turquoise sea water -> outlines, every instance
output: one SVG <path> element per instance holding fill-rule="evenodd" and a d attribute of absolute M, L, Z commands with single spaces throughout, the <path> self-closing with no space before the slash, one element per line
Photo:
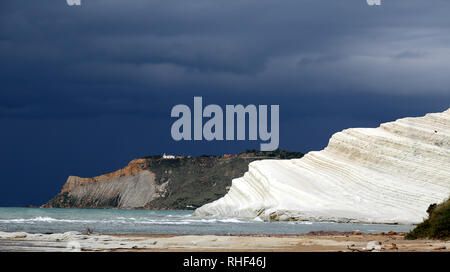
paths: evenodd
<path fill-rule="evenodd" d="M 93 209 L 54 209 L 32 208 L 0 208 L 0 231 L 11 232 L 45 233 L 49 232 L 56 233 L 71 231 L 85 232 L 87 228 L 93 229 L 95 233 L 130 233 L 153 234 L 300 234 L 312 231 L 358 231 L 366 233 L 375 233 L 393 231 L 402 232 L 411 230 L 413 226 L 407 225 L 363 224 L 315 222 L 263 222 L 255 220 L 249 220 L 229 218 L 203 217 L 192 216 L 192 211 L 161 211 L 139 210 Z"/>

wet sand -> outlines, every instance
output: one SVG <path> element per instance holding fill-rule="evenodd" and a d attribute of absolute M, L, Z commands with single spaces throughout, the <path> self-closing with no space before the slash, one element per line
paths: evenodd
<path fill-rule="evenodd" d="M 371 234 L 324 232 L 316 232 L 303 235 L 156 235 L 134 234 L 117 234 L 113 235 L 91 234 L 90 235 L 73 232 L 54 234 L 36 234 L 0 232 L 0 251 L 128 251 L 149 252 L 153 251 L 178 252 L 194 251 L 201 252 L 231 252 L 236 251 L 250 252 L 254 251 L 265 252 L 378 252 L 391 252 L 432 251 L 430 252 L 450 251 L 450 241 L 428 240 L 404 240 L 404 233 L 391 233 Z"/>

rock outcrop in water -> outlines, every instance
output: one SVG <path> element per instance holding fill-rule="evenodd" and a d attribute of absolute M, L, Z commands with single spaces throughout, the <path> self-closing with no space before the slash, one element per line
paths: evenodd
<path fill-rule="evenodd" d="M 325 149 L 318 152 L 310 152 L 300 159 L 284 160 L 265 160 L 253 162 L 249 165 L 249 171 L 242 177 L 233 180 L 231 189 L 223 198 L 198 208 L 194 213 L 198 215 L 217 215 L 231 217 L 258 217 L 264 220 L 304 220 L 350 222 L 393 223 L 419 223 L 426 215 L 427 207 L 432 203 L 440 203 L 450 195 L 450 109 L 442 113 L 435 113 L 416 118 L 406 118 L 383 124 L 377 128 L 362 128 L 348 129 L 333 135 Z"/>
<path fill-rule="evenodd" d="M 250 151 L 236 155 L 189 157 L 177 157 L 173 159 L 165 159 L 160 156 L 147 157 L 133 160 L 125 167 L 117 171 L 92 178 L 85 178 L 69 176 L 60 193 L 42 207 L 69 208 L 117 208 L 132 209 L 136 208 L 153 209 L 193 209 L 224 196 L 228 190 L 232 179 L 243 175 L 248 169 L 248 164 L 253 161 L 269 157 L 280 158 L 287 158 L 302 157 L 302 153 L 276 150 L 272 152 L 266 152 Z"/>

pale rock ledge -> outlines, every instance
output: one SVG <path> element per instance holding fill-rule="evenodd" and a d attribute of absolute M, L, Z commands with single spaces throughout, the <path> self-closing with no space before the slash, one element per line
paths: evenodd
<path fill-rule="evenodd" d="M 361 128 L 347 129 L 332 136 L 327 147 L 323 151 L 309 153 L 300 159 L 284 160 L 263 160 L 250 163 L 248 172 L 242 177 L 233 180 L 230 190 L 224 197 L 198 208 L 194 215 L 211 216 L 258 218 L 265 220 L 300 220 L 381 223 L 419 223 L 427 216 L 426 211 L 429 204 L 441 202 L 450 196 L 450 109 L 441 113 L 432 113 L 422 117 L 400 119 L 394 122 L 385 123 L 377 128 Z"/>

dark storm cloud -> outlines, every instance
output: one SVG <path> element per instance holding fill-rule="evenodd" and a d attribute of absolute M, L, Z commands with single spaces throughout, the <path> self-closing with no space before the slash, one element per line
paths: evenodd
<path fill-rule="evenodd" d="M 449 108 L 450 32 L 450 0 L 384 0 L 381 7 L 370 7 L 362 0 L 84 0 L 81 7 L 69 7 L 64 0 L 1 0 L 0 5 L 0 163 L 0 180 L 4 186 L 0 193 L 0 205 L 41 204 L 57 193 L 68 175 L 93 176 L 123 167 L 133 158 L 160 153 L 191 154 L 195 155 L 234 153 L 257 147 L 254 142 L 174 142 L 170 136 L 170 108 L 179 103 L 191 105 L 194 94 L 203 96 L 205 104 L 280 104 L 280 148 L 306 152 L 323 148 L 332 134 L 345 128 L 359 126 L 370 127 L 405 116 L 417 116 L 433 111 L 440 111 Z"/>
<path fill-rule="evenodd" d="M 2 1 L 0 32 L 0 78 L 3 84 L 0 115 L 8 116 L 33 114 L 41 103 L 65 105 L 59 101 L 54 101 L 48 96 L 67 97 L 73 108 L 83 108 L 87 111 L 127 110 L 127 101 L 110 107 L 103 100 L 110 95 L 122 93 L 122 99 L 129 100 L 141 99 L 141 92 L 157 95 L 161 92 L 212 91 L 243 92 L 293 92 L 316 91 L 320 92 L 347 91 L 394 93 L 448 93 L 449 80 L 446 72 L 450 69 L 450 22 L 448 12 L 450 5 L 449 1 L 433 1 L 432 5 L 420 0 L 384 1 L 382 7 L 368 7 L 364 0 L 342 1 L 321 0 L 257 1 L 236 0 L 226 1 L 195 0 L 191 1 L 98 0 L 84 1 L 81 7 L 69 7 L 62 1 L 18 1 Z M 31 92 L 40 92 L 31 96 L 37 99 L 18 99 Z M 88 97 L 97 91 L 100 97 L 98 101 Z"/>
<path fill-rule="evenodd" d="M 63 118 L 93 117 L 110 114 L 143 115 L 153 118 L 164 117 L 173 104 L 181 103 L 195 95 L 204 95 L 220 101 L 230 98 L 230 103 L 257 103 L 246 98 L 256 97 L 268 101 L 285 101 L 285 108 L 294 107 L 295 101 L 318 97 L 369 97 L 377 93 L 385 97 L 404 95 L 427 98 L 428 102 L 441 105 L 442 99 L 448 94 L 450 62 L 450 21 L 448 17 L 450 2 L 436 0 L 432 5 L 422 0 L 383 1 L 382 7 L 369 7 L 364 0 L 339 1 L 325 0 L 250 1 L 246 0 L 215 1 L 205 0 L 180 1 L 112 0 L 84 0 L 81 7 L 68 7 L 64 1 L 43 0 L 39 1 L 2 1 L 0 12 L 0 78 L 2 86 L 0 94 L 0 118 Z M 338 110 L 341 114 L 354 106 Z M 349 98 L 340 103 L 354 103 Z M 317 115 L 318 111 L 307 112 Z M 332 109 L 332 105 L 322 107 Z"/>
<path fill-rule="evenodd" d="M 401 52 L 392 57 L 400 59 L 416 58 L 420 58 L 425 57 L 428 53 L 429 52 L 419 51 L 410 51 L 406 50 L 408 51 Z"/>

